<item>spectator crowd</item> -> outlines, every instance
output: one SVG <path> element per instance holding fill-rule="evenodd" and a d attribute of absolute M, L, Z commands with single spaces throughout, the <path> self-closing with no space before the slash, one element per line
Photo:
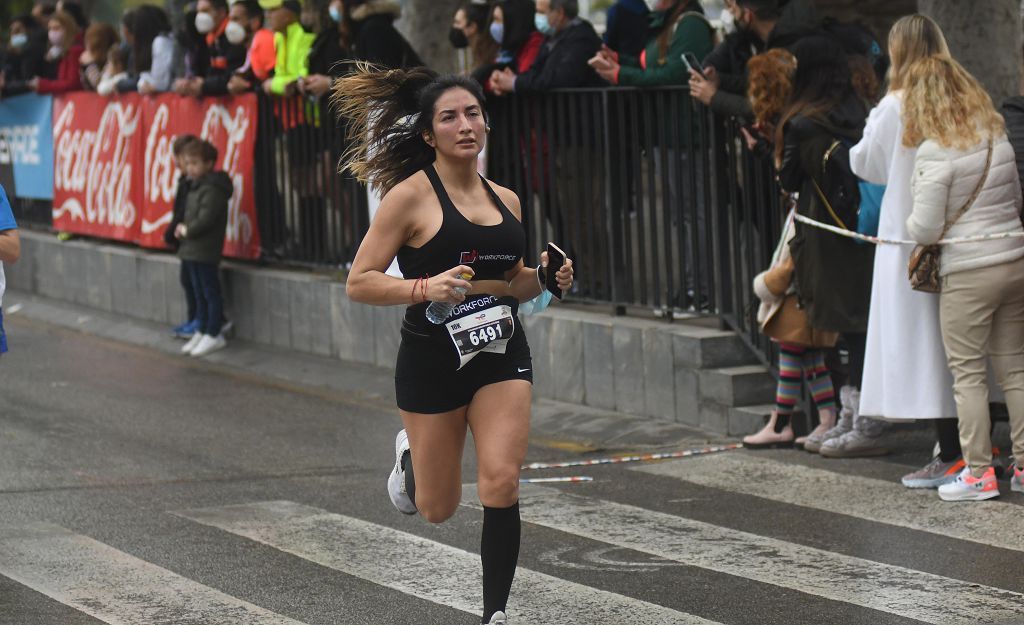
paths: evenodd
<path fill-rule="evenodd" d="M 732 31 L 721 34 L 697 0 L 659 0 L 652 11 L 644 0 L 617 0 L 610 9 L 603 38 L 580 14 L 577 0 L 470 0 L 455 11 L 448 39 L 454 48 L 467 50 L 471 74 L 491 96 L 597 86 L 685 86 L 696 101 L 741 123 L 745 147 L 773 166 L 789 212 L 771 263 L 754 281 L 761 327 L 779 346 L 777 402 L 763 429 L 743 440 L 751 448 L 798 446 L 826 457 L 851 458 L 889 453 L 891 421 L 929 419 L 935 423 L 936 456 L 902 481 L 908 488 L 937 488 L 943 500 L 980 500 L 999 495 L 997 478 L 1009 479 L 1013 490 L 1024 491 L 1024 471 L 991 446 L 987 362 L 1006 399 L 1015 458 L 1024 461 L 1024 230 L 1021 226 L 1020 132 L 1011 132 L 980 84 L 952 56 L 937 24 L 917 14 L 898 21 L 884 42 L 862 25 L 821 18 L 811 0 L 725 0 Z M 330 0 L 320 15 L 295 0 L 196 0 L 176 33 L 163 9 L 146 5 L 126 11 L 119 27 L 90 22 L 75 0 L 63 0 L 12 20 L 0 78 L 1 96 L 93 90 L 101 94 L 174 92 L 191 98 L 259 91 L 272 95 L 328 96 L 335 81 L 361 60 L 392 69 L 421 66 L 420 56 L 393 26 L 401 7 L 391 0 Z M 223 317 L 216 275 L 219 234 L 197 246 L 187 236 L 219 221 L 225 185 L 211 168 L 216 155 L 199 141 L 181 145 L 196 181 L 168 238 L 181 246 L 183 286 L 198 293 L 199 313 L 190 313 L 188 336 L 206 337 L 204 354 L 219 340 Z M 793 428 L 804 383 L 814 408 L 807 434 L 797 438 Z M 1021 129 L 1024 104 L 1012 98 L 1002 110 L 1012 129 Z"/>

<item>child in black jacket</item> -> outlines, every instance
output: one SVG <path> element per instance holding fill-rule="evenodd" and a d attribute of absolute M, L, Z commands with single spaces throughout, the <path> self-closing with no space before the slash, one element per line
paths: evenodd
<path fill-rule="evenodd" d="M 173 208 L 172 218 L 163 234 L 164 241 L 173 250 L 177 250 L 179 243 L 174 234 L 177 225 L 183 222 L 186 201 L 190 186 L 190 181 L 186 174 L 182 158 L 185 149 L 189 144 L 201 140 L 197 137 L 189 134 L 176 137 L 172 144 L 172 154 L 179 172 L 177 188 Z M 172 329 L 173 336 L 183 339 L 191 339 L 195 333 L 197 324 L 196 315 L 196 300 L 189 273 L 183 264 L 180 274 L 180 282 L 185 293 L 187 316 L 186 321 Z"/>

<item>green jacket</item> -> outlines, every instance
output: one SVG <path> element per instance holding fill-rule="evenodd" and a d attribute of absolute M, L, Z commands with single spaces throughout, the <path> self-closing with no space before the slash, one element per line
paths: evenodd
<path fill-rule="evenodd" d="M 642 68 L 637 57 L 620 54 L 620 70 L 617 83 L 622 86 L 652 87 L 688 84 L 689 74 L 681 55 L 686 52 L 691 52 L 699 59 L 705 58 L 714 47 L 713 29 L 707 19 L 700 13 L 688 12 L 681 15 L 674 25 L 670 26 L 674 31 L 669 48 L 663 60 L 659 62 L 658 36 L 652 37 L 645 47 L 646 68 Z M 659 12 L 652 15 L 650 28 L 655 32 L 659 31 L 666 17 L 665 12 Z"/>
<path fill-rule="evenodd" d="M 276 95 L 284 95 L 286 86 L 300 78 L 308 75 L 308 55 L 315 38 L 314 34 L 306 32 L 299 22 L 294 22 L 287 27 L 286 33 L 275 33 L 274 39 L 277 58 L 271 85 L 271 92 Z"/>
<path fill-rule="evenodd" d="M 185 205 L 184 222 L 186 229 L 185 237 L 180 240 L 178 255 L 182 260 L 206 263 L 218 263 L 221 258 L 228 218 L 228 203 L 233 191 L 232 179 L 223 171 L 211 171 L 191 184 Z"/>

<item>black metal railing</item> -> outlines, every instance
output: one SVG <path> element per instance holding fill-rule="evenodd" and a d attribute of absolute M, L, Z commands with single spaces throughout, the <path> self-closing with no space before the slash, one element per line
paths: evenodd
<path fill-rule="evenodd" d="M 671 317 L 694 312 L 716 313 L 768 362 L 772 344 L 759 333 L 756 321 L 757 300 L 751 290 L 752 278 L 768 265 L 784 217 L 770 159 L 757 157 L 741 143 L 738 125 L 694 104 L 686 88 L 566 90 L 526 97 L 496 99 L 488 105 L 493 129 L 489 142 L 488 171 L 495 181 L 516 190 L 523 204 L 532 257 L 550 240 L 565 245 L 576 260 L 578 288 L 572 299 L 612 305 L 619 311 L 640 309 Z"/>
<path fill-rule="evenodd" d="M 53 221 L 52 214 L 52 202 L 48 200 L 42 200 L 27 198 L 9 198 L 16 221 L 21 226 L 26 226 L 41 228 L 52 228 Z"/>
<path fill-rule="evenodd" d="M 492 128 L 486 153 L 488 177 L 518 193 L 528 234 L 528 265 L 549 240 L 561 245 L 577 262 L 577 286 L 569 300 L 602 305 L 621 313 L 641 311 L 671 318 L 682 315 L 715 314 L 768 363 L 772 344 L 759 333 L 756 321 L 757 300 L 750 287 L 754 276 L 768 266 L 784 217 L 770 159 L 757 157 L 741 143 L 738 123 L 714 116 L 708 109 L 694 104 L 685 87 L 638 90 L 630 88 L 563 90 L 535 95 L 494 98 L 487 104 Z M 301 98 L 271 98 L 260 94 L 254 177 L 262 260 L 314 267 L 339 267 L 350 263 L 369 223 L 367 189 L 348 174 L 338 174 L 338 161 L 345 148 L 345 129 L 322 102 Z M 24 200 L 14 203 L 21 221 L 50 225 L 50 204 Z"/>
<path fill-rule="evenodd" d="M 266 260 L 317 266 L 342 266 L 351 261 L 369 225 L 366 189 L 349 174 L 338 172 L 338 161 L 346 146 L 344 126 L 337 122 L 325 101 L 302 98 L 272 98 L 261 94 L 259 100 L 259 119 L 255 152 L 255 192 L 262 256 Z"/>
<path fill-rule="evenodd" d="M 567 90 L 514 98 L 499 98 L 489 103 L 492 131 L 489 141 L 488 172 L 495 181 L 516 190 L 522 200 L 532 260 L 548 240 L 558 243 L 577 260 L 577 287 L 573 299 L 662 310 L 714 309 L 708 229 L 709 210 L 706 180 L 709 170 L 710 145 L 702 115 L 694 109 L 687 91 L 679 88 L 650 90 L 624 89 Z"/>

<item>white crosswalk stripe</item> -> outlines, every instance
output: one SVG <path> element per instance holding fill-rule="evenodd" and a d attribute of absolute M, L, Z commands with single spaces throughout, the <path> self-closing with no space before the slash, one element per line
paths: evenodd
<path fill-rule="evenodd" d="M 601 544 L 601 549 L 627 549 L 674 563 L 732 576 L 737 586 L 752 581 L 793 590 L 855 610 L 873 610 L 936 625 L 1024 624 L 1024 594 L 797 544 L 679 516 L 548 487 L 526 485 L 521 490 L 523 521 L 565 533 L 567 548 L 583 539 Z M 39 523 L 0 528 L 0 574 L 111 625 L 162 623 L 245 625 L 304 625 L 298 621 L 234 597 L 89 538 L 51 524 Z M 170 514 L 225 532 L 219 536 L 238 536 L 358 579 L 449 608 L 478 615 L 482 603 L 479 555 L 405 531 L 297 503 L 274 501 L 177 511 Z M 947 521 L 945 507 L 922 507 L 910 492 L 910 499 L 888 498 L 888 507 L 867 506 L 869 491 L 886 483 L 802 466 L 747 458 L 737 453 L 634 468 L 633 476 L 649 473 L 774 500 L 907 527 L 920 514 L 917 529 L 950 535 L 946 522 L 956 532 L 967 528 L 954 517 Z M 599 623 L 723 625 L 703 617 L 532 570 L 521 562 L 509 606 L 514 623 Z M 479 509 L 474 485 L 465 487 L 463 505 Z M 804 489 L 792 487 L 793 482 L 816 485 L 814 498 L 798 496 Z M 980 516 L 983 523 L 1004 523 L 1003 505 L 995 516 Z M 761 488 L 737 486 L 755 481 L 755 464 Z M 831 492 L 844 492 L 848 503 Z"/>
<path fill-rule="evenodd" d="M 287 501 L 277 501 L 180 511 L 176 515 L 244 537 L 327 567 L 427 600 L 479 615 L 481 604 L 479 555 L 376 524 Z M 515 591 L 508 607 L 518 623 L 629 623 L 633 625 L 716 625 L 713 621 L 635 599 L 521 568 L 517 571 Z"/>
<path fill-rule="evenodd" d="M 52 524 L 39 523 L 0 528 L 0 574 L 111 625 L 154 623 L 241 625 L 304 625 L 298 621 L 285 617 L 203 585 L 91 539 Z"/>
<path fill-rule="evenodd" d="M 568 494 L 548 487 L 526 486 L 521 491 L 523 518 L 528 522 L 717 572 L 797 590 L 830 599 L 894 614 L 938 625 L 976 625 L 980 623 L 999 623 L 1024 618 L 1024 595 L 891 565 L 879 563 L 739 531 L 638 507 Z M 463 499 L 465 505 L 477 507 L 475 489 L 466 488 Z"/>
<path fill-rule="evenodd" d="M 845 515 L 1017 551 L 1024 551 L 1024 532 L 1019 529 L 1022 510 L 1020 506 L 998 501 L 970 504 L 970 514 L 965 514 L 965 506 L 941 501 L 934 490 L 907 489 L 898 483 L 840 473 L 736 453 L 707 456 L 633 468 L 634 471 L 664 476 L 700 485 Z"/>

